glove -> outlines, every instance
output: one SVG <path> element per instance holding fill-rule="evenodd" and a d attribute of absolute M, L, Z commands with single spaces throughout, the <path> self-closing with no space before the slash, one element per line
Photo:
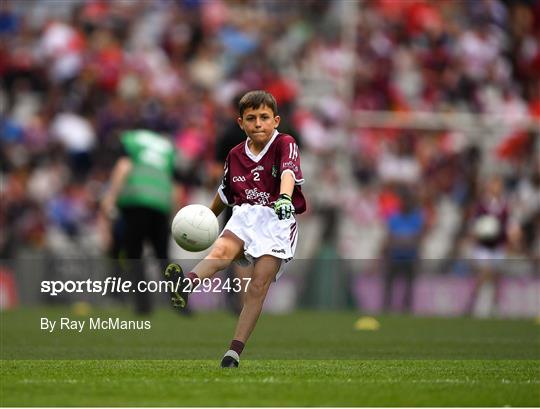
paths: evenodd
<path fill-rule="evenodd" d="M 286 194 L 280 194 L 278 199 L 274 205 L 274 210 L 280 220 L 289 219 L 295 211 L 294 207 L 292 203 L 292 200 L 290 196 Z"/>

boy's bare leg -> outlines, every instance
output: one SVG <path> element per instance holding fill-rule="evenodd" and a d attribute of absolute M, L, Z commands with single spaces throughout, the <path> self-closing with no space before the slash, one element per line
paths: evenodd
<path fill-rule="evenodd" d="M 247 341 L 253 330 L 260 315 L 264 301 L 271 283 L 273 282 L 280 267 L 282 260 L 269 255 L 263 255 L 256 262 L 252 277 L 244 297 L 244 305 L 241 313 L 239 317 L 234 336 L 234 339 L 238 340 L 244 343 Z"/>
<path fill-rule="evenodd" d="M 241 279 L 241 285 L 242 289 L 238 294 L 240 302 L 240 312 L 243 307 L 245 300 L 247 292 L 247 285 L 248 281 L 245 279 L 253 277 L 254 267 L 253 263 L 248 265 L 249 266 L 233 265 L 234 271 L 236 278 Z"/>
<path fill-rule="evenodd" d="M 236 235 L 226 230 L 221 237 L 216 240 L 209 254 L 194 267 L 193 271 L 199 279 L 210 278 L 217 272 L 226 269 L 232 262 L 232 261 L 242 255 L 242 252 L 244 243 Z"/>
<path fill-rule="evenodd" d="M 244 300 L 244 305 L 239 317 L 234 336 L 229 351 L 226 352 L 221 364 L 222 367 L 238 367 L 239 357 L 256 324 L 259 317 L 269 288 L 279 270 L 282 260 L 269 255 L 264 255 L 259 258 L 255 265 L 252 277 L 246 292 Z"/>
<path fill-rule="evenodd" d="M 182 309 L 186 307 L 190 292 L 193 287 L 189 283 L 196 284 L 196 280 L 212 277 L 215 273 L 228 267 L 234 259 L 238 257 L 242 252 L 244 243 L 235 235 L 229 231 L 225 231 L 223 235 L 217 239 L 208 255 L 195 266 L 194 270 L 190 272 L 185 276 L 181 266 L 175 263 L 171 263 L 166 269 L 164 274 L 167 280 L 173 283 L 180 283 L 180 287 L 174 288 L 171 292 L 171 300 L 174 307 Z"/>

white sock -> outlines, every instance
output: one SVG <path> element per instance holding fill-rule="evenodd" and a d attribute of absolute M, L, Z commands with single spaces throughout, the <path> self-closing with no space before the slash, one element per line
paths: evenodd
<path fill-rule="evenodd" d="M 224 357 L 229 356 L 236 360 L 238 362 L 240 361 L 240 357 L 238 353 L 232 350 L 228 350 L 224 355 Z"/>

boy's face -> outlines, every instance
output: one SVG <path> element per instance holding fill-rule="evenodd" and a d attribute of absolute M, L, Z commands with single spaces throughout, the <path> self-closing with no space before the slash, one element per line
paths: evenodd
<path fill-rule="evenodd" d="M 248 108 L 244 111 L 243 116 L 238 118 L 237 121 L 240 127 L 254 143 L 265 143 L 270 140 L 274 131 L 278 126 L 280 122 L 280 116 L 274 116 L 272 109 L 265 105 L 255 108 Z"/>

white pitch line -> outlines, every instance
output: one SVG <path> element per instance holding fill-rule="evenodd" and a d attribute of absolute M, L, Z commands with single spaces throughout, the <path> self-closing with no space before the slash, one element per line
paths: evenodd
<path fill-rule="evenodd" d="M 74 379 L 22 379 L 18 381 L 18 383 L 29 384 L 52 383 L 61 383 L 74 384 L 79 383 L 79 381 Z"/>
<path fill-rule="evenodd" d="M 408 380 L 392 378 L 388 379 L 354 379 L 348 378 L 346 379 L 306 379 L 298 381 L 298 383 L 317 384 L 326 384 L 330 383 L 337 384 L 355 383 L 362 384 L 405 384 L 409 383 L 414 384 L 461 384 L 465 385 L 492 384 L 510 384 L 517 385 L 540 384 L 540 380 L 536 379 L 532 379 L 516 381 L 506 379 L 491 381 L 493 380 L 480 380 L 440 379 L 418 379 Z M 235 378 L 191 379 L 176 380 L 179 383 L 222 383 L 245 384 L 289 384 L 295 382 L 289 379 L 283 380 L 273 377 L 269 377 L 258 379 Z M 16 382 L 26 384 L 35 384 L 60 383 L 71 384 L 82 383 L 74 379 L 23 379 Z M 153 383 L 159 383 L 148 379 L 138 380 L 136 382 Z"/>

